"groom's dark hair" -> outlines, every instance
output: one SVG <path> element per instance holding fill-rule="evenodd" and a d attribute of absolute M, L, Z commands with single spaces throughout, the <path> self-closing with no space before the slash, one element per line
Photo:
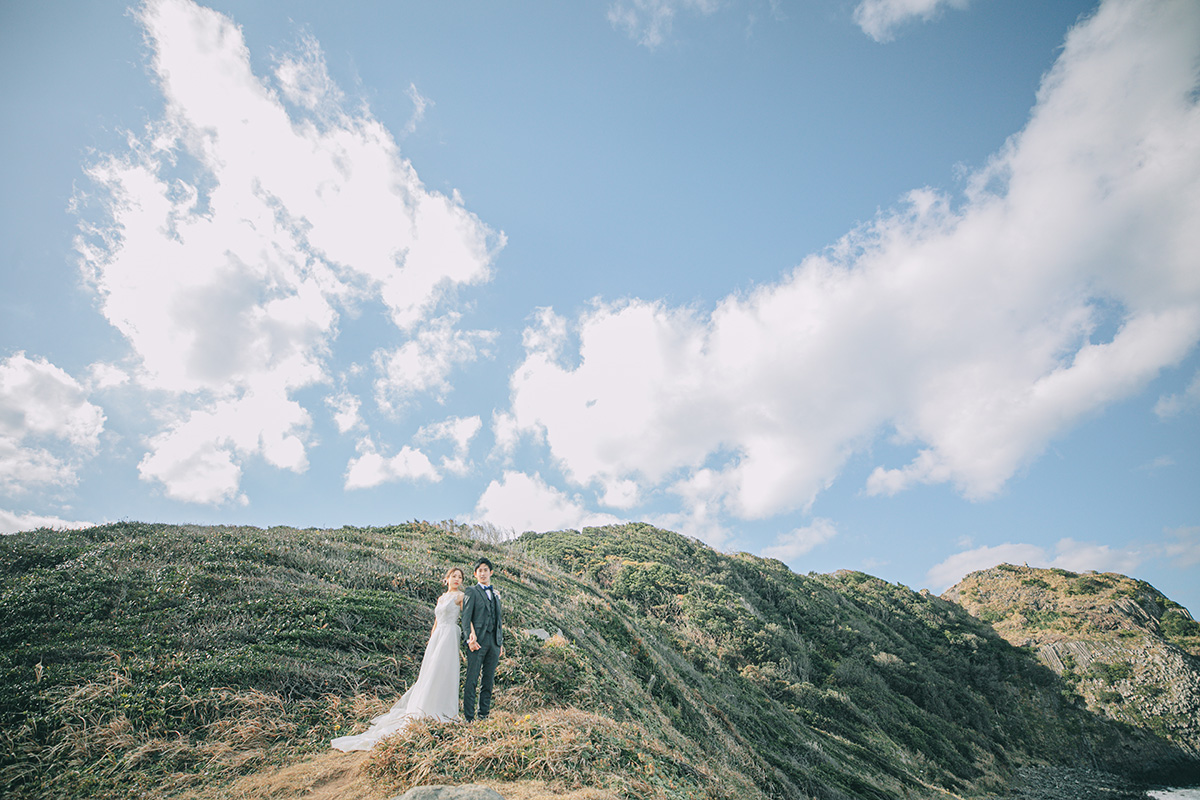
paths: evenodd
<path fill-rule="evenodd" d="M 473 572 L 477 570 L 479 566 L 483 565 L 487 565 L 490 571 L 496 571 L 492 563 L 489 559 L 485 557 L 481 557 L 475 564 L 473 568 Z"/>

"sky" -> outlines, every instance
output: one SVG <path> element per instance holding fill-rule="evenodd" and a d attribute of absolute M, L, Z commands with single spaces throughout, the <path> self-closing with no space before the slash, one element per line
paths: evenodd
<path fill-rule="evenodd" d="M 0 532 L 120 521 L 316 527 L 453 519 L 519 533 L 644 520 L 718 548 L 779 558 L 800 573 L 855 569 L 936 594 L 969 572 L 1005 562 L 1132 574 L 1200 613 L 1200 3 L 1182 0 L 612 0 L 516 3 L 217 0 L 0 2 Z"/>

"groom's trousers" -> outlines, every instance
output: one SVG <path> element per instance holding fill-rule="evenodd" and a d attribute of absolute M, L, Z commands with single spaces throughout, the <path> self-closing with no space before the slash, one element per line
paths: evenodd
<path fill-rule="evenodd" d="M 487 719 L 490 711 L 494 679 L 501 649 L 492 641 L 480 642 L 480 649 L 472 651 L 468 649 L 466 677 L 464 682 L 463 715 L 468 722 L 475 720 L 476 692 L 477 683 L 479 687 L 478 704 L 478 719 Z"/>

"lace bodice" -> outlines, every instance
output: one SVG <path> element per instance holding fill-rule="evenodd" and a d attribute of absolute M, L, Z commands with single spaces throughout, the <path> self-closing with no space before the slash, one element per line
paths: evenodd
<path fill-rule="evenodd" d="M 450 593 L 445 593 L 439 599 L 435 608 L 435 618 L 439 626 L 445 625 L 452 626 L 457 626 L 461 610 L 456 600 L 455 596 Z"/>

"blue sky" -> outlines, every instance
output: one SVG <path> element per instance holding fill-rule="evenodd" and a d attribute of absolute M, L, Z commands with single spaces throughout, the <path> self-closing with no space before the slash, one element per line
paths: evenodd
<path fill-rule="evenodd" d="M 1004 561 L 1135 574 L 1195 611 L 1200 598 L 1200 150 L 1200 6 L 1175 0 L 810 0 L 603 0 L 594 3 L 154 2 L 127 7 L 115 2 L 0 3 L 3 178 L 0 218 L 0 531 L 120 520 L 305 526 L 376 525 L 418 519 L 486 522 L 517 532 L 643 519 L 729 550 L 776 556 L 801 572 L 852 568 L 939 592 L 969 571 Z"/>

